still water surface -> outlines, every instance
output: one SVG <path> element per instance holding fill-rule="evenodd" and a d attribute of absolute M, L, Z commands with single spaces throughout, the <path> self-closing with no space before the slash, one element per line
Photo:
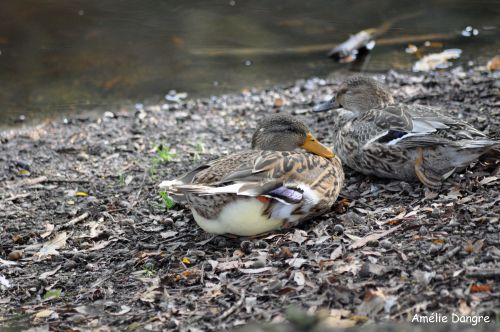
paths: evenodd
<path fill-rule="evenodd" d="M 416 56 L 404 52 L 413 35 L 442 34 L 443 48 L 459 48 L 464 51 L 458 63 L 466 65 L 468 60 L 485 61 L 500 51 L 500 1 L 431 0 L 427 1 L 372 0 L 350 1 L 342 0 L 292 1 L 236 0 L 140 0 L 103 1 L 91 0 L 22 0 L 24 1 L 0 1 L 0 127 L 37 122 L 43 119 L 88 110 L 104 111 L 125 105 L 146 102 L 158 102 L 171 90 L 187 92 L 190 97 L 215 95 L 256 86 L 269 86 L 311 76 L 326 76 L 339 70 L 348 70 L 351 65 L 335 63 L 324 55 L 329 47 L 343 41 L 350 35 L 364 29 L 378 27 L 390 21 L 392 25 L 380 38 L 389 42 L 377 45 L 362 69 L 371 72 L 391 69 L 410 70 Z M 478 28 L 479 36 L 465 38 L 459 33 L 467 26 Z"/>

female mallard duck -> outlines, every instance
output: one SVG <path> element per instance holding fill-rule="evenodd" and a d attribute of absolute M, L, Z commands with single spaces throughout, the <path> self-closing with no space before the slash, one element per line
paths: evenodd
<path fill-rule="evenodd" d="M 499 148 L 500 142 L 491 139 L 465 122 L 441 114 L 434 108 L 418 105 L 407 105 L 395 103 L 391 93 L 380 83 L 368 77 L 354 76 L 343 82 L 334 98 L 330 101 L 316 106 L 314 111 L 336 110 L 333 114 L 333 145 L 342 162 L 355 170 L 365 174 L 410 181 L 419 180 L 425 185 L 434 189 L 440 188 L 442 182 L 456 170 L 462 169 L 490 150 Z"/>
<path fill-rule="evenodd" d="M 318 142 L 303 123 L 288 115 L 277 114 L 267 118 L 260 123 L 252 139 L 252 150 L 240 152 L 221 158 L 199 167 L 176 180 L 163 182 L 159 185 L 175 197 L 184 198 L 189 204 L 195 220 L 199 226 L 207 232 L 217 234 L 227 233 L 242 236 L 252 236 L 282 228 L 290 227 L 327 211 L 336 200 L 343 184 L 344 176 L 340 161 L 330 150 Z M 300 147 L 312 153 L 294 151 Z"/>

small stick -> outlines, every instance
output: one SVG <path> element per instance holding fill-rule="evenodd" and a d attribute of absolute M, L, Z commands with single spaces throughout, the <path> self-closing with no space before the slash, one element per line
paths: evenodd
<path fill-rule="evenodd" d="M 400 224 L 386 231 L 382 232 L 373 233 L 356 241 L 347 248 L 352 249 L 356 249 L 362 247 L 368 243 L 370 241 L 378 240 L 379 239 L 383 237 L 392 233 L 400 228 L 401 228 L 402 224 Z"/>
<path fill-rule="evenodd" d="M 90 213 L 86 212 L 85 213 L 71 220 L 66 224 L 63 226 L 67 227 L 72 226 L 81 221 L 85 219 L 90 215 L 88 214 Z"/>
<path fill-rule="evenodd" d="M 224 320 L 225 319 L 235 312 L 243 303 L 245 298 L 245 291 L 244 288 L 241 292 L 240 299 L 231 307 L 224 312 L 219 318 L 220 320 Z M 233 292 L 236 292 L 233 290 L 228 288 L 229 290 Z"/>

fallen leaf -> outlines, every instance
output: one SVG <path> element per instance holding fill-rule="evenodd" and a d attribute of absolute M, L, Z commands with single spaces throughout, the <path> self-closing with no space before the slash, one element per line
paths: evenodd
<path fill-rule="evenodd" d="M 353 327 L 357 324 L 357 320 L 348 319 L 344 319 L 339 316 L 328 316 L 319 323 L 317 327 L 315 327 L 315 330 L 329 330 L 346 329 L 352 327 Z"/>
<path fill-rule="evenodd" d="M 428 285 L 432 279 L 433 279 L 436 274 L 436 272 L 435 271 L 429 272 L 419 270 L 415 270 L 412 275 L 416 280 L 416 281 L 423 285 Z"/>
<path fill-rule="evenodd" d="M 233 269 L 236 269 L 242 264 L 238 261 L 230 261 L 226 262 L 216 262 L 218 263 L 216 267 L 218 271 L 225 271 Z"/>
<path fill-rule="evenodd" d="M 472 311 L 472 309 L 468 306 L 467 302 L 463 299 L 460 299 L 459 302 L 459 307 L 458 305 L 459 312 L 463 315 L 469 315 Z"/>
<path fill-rule="evenodd" d="M 49 309 L 46 309 L 39 311 L 35 314 L 34 319 L 34 321 L 38 321 L 43 320 L 50 317 L 51 316 L 56 312 L 54 311 Z"/>
<path fill-rule="evenodd" d="M 88 251 L 95 251 L 100 250 L 106 247 L 112 242 L 116 242 L 117 240 L 118 239 L 114 239 L 110 240 L 102 241 L 101 242 L 94 244 L 95 245 L 87 250 Z"/>
<path fill-rule="evenodd" d="M 307 240 L 307 232 L 303 231 L 304 230 L 295 229 L 294 233 L 288 236 L 288 239 L 291 241 L 298 243 L 299 245 L 303 243 L 303 242 Z"/>
<path fill-rule="evenodd" d="M 304 274 L 300 271 L 295 271 L 294 274 L 294 279 L 293 277 L 294 282 L 296 282 L 298 286 L 303 286 L 305 283 L 305 278 Z"/>
<path fill-rule="evenodd" d="M 471 294 L 472 293 L 487 292 L 491 292 L 492 290 L 491 286 L 488 284 L 473 284 L 470 289 Z"/>
<path fill-rule="evenodd" d="M 131 307 L 130 307 L 126 305 L 121 305 L 120 308 L 121 310 L 113 313 L 109 313 L 112 315 L 117 316 L 123 315 L 131 311 Z"/>
<path fill-rule="evenodd" d="M 300 268 L 306 261 L 306 259 L 300 258 L 290 258 L 292 259 L 287 259 L 286 262 L 292 267 L 296 268 Z"/>
<path fill-rule="evenodd" d="M 490 185 L 490 182 L 491 184 L 495 184 L 491 182 L 496 182 L 495 183 L 499 180 L 500 180 L 500 177 L 496 176 L 489 176 L 491 177 L 486 177 L 482 179 L 479 183 L 481 185 Z"/>
<path fill-rule="evenodd" d="M 1 286 L 6 288 L 10 288 L 10 283 L 1 273 L 0 276 L 0 284 Z"/>
<path fill-rule="evenodd" d="M 0 258 L 0 266 L 10 266 L 17 265 L 18 263 Z"/>
<path fill-rule="evenodd" d="M 492 58 L 492 59 L 488 61 L 487 65 L 487 69 L 492 72 L 497 70 L 500 69 L 500 55 L 497 55 Z"/>
<path fill-rule="evenodd" d="M 333 251 L 332 252 L 330 256 L 330 260 L 334 260 L 338 258 L 342 255 L 343 250 L 342 245 L 340 245 Z"/>
<path fill-rule="evenodd" d="M 62 265 L 59 265 L 53 270 L 45 272 L 41 274 L 40 273 L 39 279 L 43 280 L 50 276 L 54 275 L 60 268 L 61 270 Z"/>
<path fill-rule="evenodd" d="M 352 273 L 353 275 L 357 275 L 359 272 L 362 266 L 359 260 L 354 259 L 350 261 L 350 262 L 342 260 L 341 261 L 337 261 L 334 266 L 335 266 L 334 271 L 338 274 L 342 274 L 348 272 Z"/>
<path fill-rule="evenodd" d="M 358 306 L 356 311 L 357 315 L 363 316 L 374 317 L 385 307 L 386 297 L 381 289 L 368 289 L 365 294 L 363 302 Z"/>
<path fill-rule="evenodd" d="M 165 239 L 166 238 L 168 238 L 173 237 L 179 233 L 176 231 L 165 231 L 167 232 L 162 232 L 161 231 L 160 236 Z"/>
<path fill-rule="evenodd" d="M 43 233 L 39 235 L 43 238 L 47 238 L 46 237 L 50 236 L 55 227 L 54 224 L 51 224 L 49 223 L 45 225 L 46 229 L 44 233 Z"/>
<path fill-rule="evenodd" d="M 51 255 L 59 255 L 58 249 L 63 248 L 66 244 L 67 237 L 67 233 L 66 232 L 62 232 L 62 233 L 57 234 L 53 239 L 45 243 L 42 248 L 41 248 L 37 254 L 40 258 Z"/>
<path fill-rule="evenodd" d="M 362 247 L 371 241 L 377 240 L 390 234 L 401 228 L 402 224 L 397 226 L 393 227 L 388 230 L 383 232 L 379 232 L 371 234 L 356 241 L 349 246 L 349 249 L 354 249 Z"/>
<path fill-rule="evenodd" d="M 459 58 L 462 52 L 460 49 L 447 49 L 440 53 L 435 53 L 429 54 L 425 56 L 414 64 L 413 68 L 412 68 L 414 72 L 425 72 L 430 71 L 436 69 L 440 69 L 447 68 L 451 66 L 451 62 L 448 60 Z"/>
<path fill-rule="evenodd" d="M 85 197 L 89 196 L 89 194 L 85 192 L 75 192 L 74 196 L 81 197 Z"/>
<path fill-rule="evenodd" d="M 61 289 L 52 289 L 54 290 L 49 290 L 44 294 L 43 299 L 44 300 L 49 300 L 55 298 L 59 298 L 61 295 Z"/>
<path fill-rule="evenodd" d="M 264 272 L 273 270 L 273 268 L 271 267 L 261 267 L 263 268 L 247 269 L 240 268 L 239 271 L 243 273 L 250 274 L 256 274 Z"/>
<path fill-rule="evenodd" d="M 9 297 L 5 297 L 7 298 L 0 298 L 0 304 L 6 304 L 10 303 L 11 298 Z"/>
<path fill-rule="evenodd" d="M 484 244 L 484 239 L 479 239 L 473 243 L 469 240 L 465 246 L 465 250 L 468 254 L 477 253 L 481 252 L 481 250 Z"/>

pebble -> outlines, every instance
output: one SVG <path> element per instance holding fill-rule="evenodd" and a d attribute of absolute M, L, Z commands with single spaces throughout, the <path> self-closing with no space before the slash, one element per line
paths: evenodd
<path fill-rule="evenodd" d="M 245 254 L 251 254 L 254 248 L 254 244 L 250 241 L 246 240 L 241 242 L 240 246 L 242 250 Z"/>
<path fill-rule="evenodd" d="M 22 258 L 23 254 L 23 252 L 18 250 L 15 250 L 9 253 L 7 258 L 12 261 L 16 261 Z"/>
<path fill-rule="evenodd" d="M 372 247 L 378 247 L 379 245 L 379 241 L 377 240 L 371 240 L 367 242 L 367 246 Z"/>
<path fill-rule="evenodd" d="M 427 227 L 423 226 L 421 226 L 419 230 L 419 234 L 422 236 L 424 236 L 428 235 L 429 232 L 428 231 Z"/>
<path fill-rule="evenodd" d="M 436 254 L 440 252 L 442 247 L 442 245 L 440 245 L 432 244 L 429 249 L 429 254 Z"/>
<path fill-rule="evenodd" d="M 226 247 L 227 245 L 227 240 L 224 238 L 220 238 L 217 243 L 218 247 Z"/>
<path fill-rule="evenodd" d="M 69 270 L 74 268 L 78 265 L 77 264 L 74 260 L 67 260 L 64 264 L 63 266 L 64 270 Z"/>
<path fill-rule="evenodd" d="M 338 224 L 336 224 L 333 228 L 334 232 L 337 234 L 343 234 L 344 232 L 344 227 L 342 225 Z"/>
<path fill-rule="evenodd" d="M 265 261 L 259 259 L 259 260 L 254 261 L 251 266 L 251 268 L 261 268 L 266 266 L 266 265 Z"/>
<path fill-rule="evenodd" d="M 444 289 L 443 288 L 440 292 L 440 296 L 443 297 L 448 297 L 450 294 L 448 290 Z"/>
<path fill-rule="evenodd" d="M 380 242 L 381 247 L 385 249 L 390 249 L 392 248 L 392 244 L 389 240 L 385 239 Z"/>

